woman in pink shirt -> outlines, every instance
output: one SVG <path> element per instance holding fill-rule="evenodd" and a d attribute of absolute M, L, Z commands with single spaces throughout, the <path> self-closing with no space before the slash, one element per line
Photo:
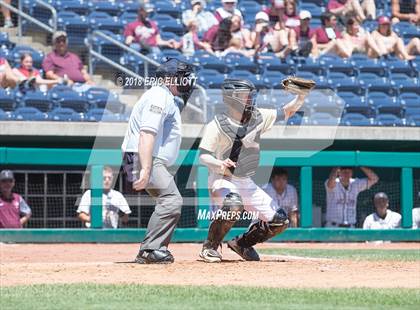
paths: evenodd
<path fill-rule="evenodd" d="M 58 79 L 48 80 L 42 78 L 39 71 L 33 67 L 33 60 L 31 54 L 27 53 L 23 53 L 20 58 L 20 66 L 13 69 L 14 74 L 17 76 L 20 81 L 28 80 L 33 79 L 38 86 L 43 85 L 50 87 L 60 82 Z"/>
<path fill-rule="evenodd" d="M 285 8 L 283 18 L 286 27 L 292 28 L 296 27 L 300 25 L 300 20 L 298 14 L 297 16 L 296 2 L 293 0 L 286 0 L 285 3 Z"/>

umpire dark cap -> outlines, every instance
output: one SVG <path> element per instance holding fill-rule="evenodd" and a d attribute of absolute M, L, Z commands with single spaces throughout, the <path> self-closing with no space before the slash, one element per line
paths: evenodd
<path fill-rule="evenodd" d="M 374 200 L 382 199 L 389 200 L 387 195 L 385 194 L 387 193 L 381 192 L 377 193 L 376 193 L 374 197 Z"/>
<path fill-rule="evenodd" d="M 5 180 L 14 180 L 14 175 L 12 171 L 10 170 L 2 170 L 0 173 L 0 181 Z"/>

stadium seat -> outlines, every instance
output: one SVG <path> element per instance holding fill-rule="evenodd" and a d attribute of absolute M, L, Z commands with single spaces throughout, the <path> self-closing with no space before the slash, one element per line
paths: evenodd
<path fill-rule="evenodd" d="M 49 91 L 49 96 L 50 100 L 54 102 L 54 106 L 64 108 L 70 108 L 74 110 L 79 113 L 84 112 L 88 109 L 88 101 L 80 93 L 73 91 L 70 87 L 62 85 L 57 85 Z"/>
<path fill-rule="evenodd" d="M 420 95 L 419 95 L 415 93 L 401 93 L 399 97 L 401 103 L 404 107 L 413 108 L 420 108 Z"/>
<path fill-rule="evenodd" d="M 391 73 L 391 78 L 390 76 L 391 83 L 393 86 L 398 88 L 403 87 L 408 88 L 413 87 L 419 87 L 418 84 L 417 79 L 411 77 L 403 73 Z"/>
<path fill-rule="evenodd" d="M 419 116 L 420 114 L 420 107 L 405 107 L 404 110 L 404 116 L 405 118 L 409 118 L 415 116 Z"/>
<path fill-rule="evenodd" d="M 227 73 L 231 71 L 229 66 L 223 61 L 219 58 L 215 56 L 206 53 L 206 54 L 199 55 L 197 56 L 195 55 L 193 59 L 194 63 L 196 63 L 201 66 L 205 69 L 211 69 L 216 70 L 222 73 Z"/>
<path fill-rule="evenodd" d="M 360 73 L 358 77 L 358 79 L 363 86 L 367 88 L 370 92 L 382 92 L 392 96 L 396 95 L 397 91 L 390 83 L 390 82 L 387 78 L 379 76 L 373 73 Z"/>
<path fill-rule="evenodd" d="M 32 17 L 45 24 L 48 24 L 50 20 L 52 17 L 52 13 L 49 9 L 37 4 L 36 1 L 30 0 L 23 0 L 25 1 L 21 1 L 23 10 Z M 28 26 L 33 26 L 24 19 L 22 19 L 22 23 L 23 29 L 24 30 L 28 28 Z"/>
<path fill-rule="evenodd" d="M 91 40 L 92 45 L 95 50 L 102 55 L 114 61 L 118 63 L 123 55 L 123 50 L 108 40 L 98 36 L 94 36 Z M 107 30 L 103 30 L 102 32 L 113 39 L 118 41 L 124 43 L 125 38 L 121 35 L 115 34 Z M 102 61 L 94 59 L 95 65 Z"/>
<path fill-rule="evenodd" d="M 23 103 L 25 107 L 33 107 L 41 111 L 42 112 L 46 112 L 52 109 L 53 104 L 52 101 L 50 101 L 47 93 L 39 91 L 27 91 L 23 96 Z"/>
<path fill-rule="evenodd" d="M 96 109 L 94 109 L 89 110 L 86 114 L 86 120 L 89 121 L 100 122 L 98 121 L 111 122 L 116 122 L 120 121 L 120 119 L 119 115 L 113 113 L 105 109 L 94 108 Z"/>
<path fill-rule="evenodd" d="M 166 1 L 159 0 L 157 1 L 153 1 L 153 5 L 154 3 L 156 13 L 161 14 L 166 14 L 171 16 L 175 18 L 179 18 L 181 14 L 180 8 L 173 3 L 174 2 Z"/>
<path fill-rule="evenodd" d="M 235 69 L 236 70 L 244 70 L 249 71 L 257 74 L 259 69 L 257 64 L 250 58 L 244 56 L 244 55 L 237 53 L 230 53 L 225 56 L 222 60 L 225 64 Z"/>
<path fill-rule="evenodd" d="M 339 118 L 335 117 L 332 115 L 328 113 L 324 113 L 318 112 L 320 113 L 313 113 L 310 117 L 309 121 L 311 125 L 317 125 L 334 126 L 339 124 Z"/>
<path fill-rule="evenodd" d="M 308 10 L 311 14 L 313 19 L 314 18 L 319 18 L 325 10 L 326 9 L 322 6 L 318 5 L 314 3 L 301 3 L 299 9 L 302 10 Z"/>
<path fill-rule="evenodd" d="M 368 126 L 372 125 L 372 124 L 371 120 L 364 115 L 363 114 L 355 113 L 348 113 L 344 115 L 341 120 L 341 125 L 350 126 Z"/>
<path fill-rule="evenodd" d="M 136 21 L 138 15 L 136 14 L 138 13 L 130 12 L 125 11 L 125 12 L 120 15 L 119 18 L 121 21 L 124 27 L 129 23 Z"/>
<path fill-rule="evenodd" d="M 6 112 L 1 109 L 0 110 L 0 121 L 12 120 L 14 119 L 14 115 L 10 112 Z"/>
<path fill-rule="evenodd" d="M 207 89 L 206 92 L 208 99 L 208 104 L 211 105 L 223 104 L 223 100 L 222 93 L 221 89 Z"/>
<path fill-rule="evenodd" d="M 181 39 L 178 35 L 172 32 L 166 32 L 164 31 L 160 33 L 162 39 L 167 40 L 173 39 L 177 41 L 180 41 Z M 176 51 L 180 52 L 177 50 L 175 50 L 168 48 L 165 47 L 164 51 L 173 50 L 171 51 Z"/>
<path fill-rule="evenodd" d="M 238 8 L 242 13 L 243 17 L 244 15 L 245 22 L 252 22 L 255 17 L 256 14 L 262 10 L 262 8 L 260 4 L 255 1 L 249 0 L 243 0 L 245 1 L 240 1 Z"/>
<path fill-rule="evenodd" d="M 279 72 L 271 71 L 267 71 L 263 74 L 262 79 L 266 86 L 267 86 L 270 88 L 275 88 L 277 89 L 282 88 L 281 82 L 285 77 L 285 75 Z"/>
<path fill-rule="evenodd" d="M 47 120 L 48 118 L 47 114 L 43 113 L 37 109 L 33 107 L 23 107 L 16 109 L 13 113 L 16 120 L 33 121 L 40 121 Z"/>
<path fill-rule="evenodd" d="M 339 103 L 330 96 L 328 96 L 320 92 L 312 92 L 306 97 L 305 101 L 308 106 L 312 107 L 312 108 L 316 113 L 320 112 L 323 113 L 327 113 L 337 117 L 340 116 L 342 111 L 343 107 L 340 107 Z"/>
<path fill-rule="evenodd" d="M 344 100 L 345 104 L 345 109 L 346 113 L 357 113 L 362 114 L 368 118 L 373 117 L 376 113 L 375 109 L 374 109 L 369 105 L 367 103 L 364 99 L 364 98 L 357 95 L 351 92 L 340 92 L 339 91 L 338 96 Z"/>
<path fill-rule="evenodd" d="M 55 109 L 48 113 L 48 120 L 57 121 L 81 121 L 83 120 L 80 114 L 76 113 L 73 109 L 67 108 L 55 108 Z"/>
<path fill-rule="evenodd" d="M 420 125 L 420 113 L 419 115 L 415 115 L 408 118 L 406 122 L 407 122 L 407 126 L 415 126 L 419 127 Z"/>
<path fill-rule="evenodd" d="M 166 14 L 156 14 L 153 18 L 154 20 L 157 24 L 160 30 L 160 31 L 171 32 L 172 32 L 178 35 L 178 36 L 182 36 L 184 33 L 184 27 L 182 23 L 178 20 L 171 16 Z"/>
<path fill-rule="evenodd" d="M 93 12 L 89 14 L 88 19 L 90 26 L 91 30 L 107 30 L 113 33 L 118 34 L 122 33 L 123 29 L 123 25 L 121 21 L 117 17 L 113 17 L 110 15 L 104 12 Z"/>
<path fill-rule="evenodd" d="M 386 75 L 387 73 L 387 69 L 385 65 L 382 61 L 375 59 L 371 59 L 366 56 L 367 55 L 361 54 L 354 54 L 350 59 L 350 61 L 353 65 L 355 67 L 362 73 L 373 73 L 382 77 Z"/>
<path fill-rule="evenodd" d="M 245 79 L 249 80 L 254 84 L 257 89 L 265 89 L 267 88 L 262 79 L 257 79 L 257 77 L 255 75 L 248 71 L 244 70 L 235 70 L 229 74 L 229 78 L 234 78 Z"/>
<path fill-rule="evenodd" d="M 377 116 L 375 120 L 375 124 L 379 126 L 403 126 L 403 124 L 402 120 L 393 114 L 381 114 Z"/>
<path fill-rule="evenodd" d="M 38 51 L 29 46 L 25 45 L 18 45 L 13 48 L 10 52 L 8 57 L 8 61 L 9 61 L 11 66 L 16 65 L 20 63 L 20 58 L 23 53 L 28 53 L 32 55 L 33 61 L 33 67 L 37 68 L 41 68 L 44 55 L 41 51 Z"/>
<path fill-rule="evenodd" d="M 91 11 L 94 12 L 104 12 L 112 16 L 117 16 L 120 12 L 120 7 L 118 3 L 107 0 L 103 0 L 99 1 L 92 1 L 91 7 Z"/>
<path fill-rule="evenodd" d="M 111 92 L 106 89 L 101 88 L 97 87 L 92 87 L 85 92 L 85 96 L 89 103 L 89 106 L 99 108 L 105 108 L 110 111 L 114 113 L 119 113 L 119 114 L 124 112 L 125 105 L 121 103 L 118 97 L 118 94 Z"/>
<path fill-rule="evenodd" d="M 293 65 L 292 67 L 293 62 L 286 62 L 282 61 L 273 53 L 263 53 L 258 56 L 257 62 L 260 66 L 267 70 L 272 71 L 279 71 L 284 74 L 287 75 L 291 74 L 294 72 Z"/>
<path fill-rule="evenodd" d="M 16 107 L 16 100 L 15 100 L 13 92 L 8 89 L 6 89 L 0 88 L 0 109 L 2 109 L 4 111 L 13 111 Z"/>
<path fill-rule="evenodd" d="M 413 68 L 408 61 L 404 61 L 396 57 L 388 57 L 385 61 L 385 63 L 387 67 L 391 73 L 404 73 L 414 78 L 417 74 L 415 70 Z"/>
<path fill-rule="evenodd" d="M 210 88 L 221 88 L 221 86 L 225 78 L 225 77 L 218 72 L 218 71 L 211 69 L 203 69 L 198 72 L 198 77 L 197 81 L 202 85 L 204 85 Z"/>
<path fill-rule="evenodd" d="M 9 40 L 9 36 L 8 33 L 4 32 L 0 32 L 0 48 L 3 49 L 12 49 L 15 45 L 14 43 Z"/>
<path fill-rule="evenodd" d="M 372 92 L 368 94 L 368 103 L 377 109 L 379 115 L 380 114 L 393 114 L 399 117 L 403 117 L 403 109 L 400 103 L 393 98 L 390 97 L 383 93 L 379 92 Z"/>
<path fill-rule="evenodd" d="M 124 53 L 122 57 L 120 59 L 120 64 L 124 66 L 128 69 L 131 70 L 136 73 L 142 75 L 144 71 L 144 60 L 139 57 L 130 53 Z M 149 72 L 152 67 L 153 66 L 149 66 Z"/>
<path fill-rule="evenodd" d="M 330 72 L 328 78 L 328 82 L 331 88 L 335 88 L 339 91 L 345 91 L 349 92 L 349 91 L 360 95 L 364 94 L 364 89 L 360 84 L 358 80 L 354 77 L 349 76 L 341 72 Z"/>
<path fill-rule="evenodd" d="M 70 46 L 74 46 L 84 44 L 84 41 L 87 36 L 89 29 L 89 23 L 87 19 L 83 16 L 81 16 L 74 12 L 66 11 L 62 11 L 58 13 L 57 22 L 59 28 L 64 30 L 67 32 L 69 44 Z"/>
<path fill-rule="evenodd" d="M 349 76 L 355 76 L 356 74 L 356 69 L 350 61 L 337 56 L 335 55 L 327 54 L 321 56 L 319 61 L 322 66 L 326 68 L 331 72 L 341 72 Z"/>
<path fill-rule="evenodd" d="M 295 113 L 294 115 L 287 120 L 287 125 L 290 125 L 297 126 L 302 124 L 302 117 L 299 113 Z"/>
<path fill-rule="evenodd" d="M 83 16 L 87 15 L 90 9 L 90 4 L 92 3 L 87 1 L 81 0 L 59 0 L 55 1 L 55 6 L 60 12 L 63 11 L 73 12 L 82 16 Z"/>
<path fill-rule="evenodd" d="M 121 12 L 128 13 L 133 13 L 137 14 L 139 6 L 139 2 L 135 1 L 121 1 L 119 2 L 120 10 Z"/>

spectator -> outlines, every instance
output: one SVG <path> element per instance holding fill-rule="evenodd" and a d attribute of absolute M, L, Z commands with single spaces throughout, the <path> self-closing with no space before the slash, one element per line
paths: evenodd
<path fill-rule="evenodd" d="M 251 40 L 251 32 L 247 29 L 243 27 L 243 23 L 242 16 L 240 15 L 232 15 L 231 19 L 232 23 L 231 31 L 234 38 L 236 38 L 240 39 L 242 44 L 242 48 L 252 48 L 253 43 Z"/>
<path fill-rule="evenodd" d="M 354 52 L 367 54 L 369 57 L 373 57 L 382 56 L 381 52 L 378 47 L 375 41 L 370 34 L 362 28 L 357 20 L 353 18 L 349 18 L 346 24 L 346 31 L 343 33 L 344 49 L 343 51 L 344 57 L 350 57 Z"/>
<path fill-rule="evenodd" d="M 317 41 L 312 42 L 311 39 L 315 32 L 310 28 L 310 21 L 312 17 L 310 12 L 306 10 L 302 10 L 299 14 L 300 21 L 300 25 L 294 28 L 290 36 L 290 45 L 293 50 L 296 54 L 300 56 L 307 57 L 311 54 L 316 54 L 317 46 Z"/>
<path fill-rule="evenodd" d="M 242 20 L 242 13 L 236 8 L 237 2 L 237 0 L 222 0 L 222 7 L 221 7 L 217 9 L 216 10 L 214 15 L 218 22 L 220 22 L 224 19 L 225 19 L 234 15 L 240 16 Z"/>
<path fill-rule="evenodd" d="M 290 222 L 289 227 L 298 227 L 298 216 L 299 218 L 298 199 L 297 192 L 294 186 L 288 183 L 288 171 L 282 168 L 275 167 L 272 173 L 270 178 L 270 182 L 262 187 L 263 190 L 276 202 L 277 202 L 278 206 L 286 211 Z"/>
<path fill-rule="evenodd" d="M 412 23 L 416 25 L 420 25 L 420 0 L 391 0 L 391 11 L 393 19 L 392 20 L 393 23 L 397 23 L 400 21 L 407 21 Z"/>
<path fill-rule="evenodd" d="M 321 27 L 317 28 L 314 33 L 311 39 L 312 44 L 318 48 L 314 50 L 315 54 L 314 56 L 318 56 L 320 52 L 322 54 L 333 52 L 343 57 L 346 57 L 344 42 L 338 39 L 342 39 L 342 35 L 337 26 L 337 19 L 331 12 L 327 12 L 321 15 Z"/>
<path fill-rule="evenodd" d="M 209 43 L 213 51 L 217 52 L 221 52 L 225 50 L 229 47 L 230 40 L 232 39 L 232 22 L 231 18 L 226 18 L 221 21 L 219 25 L 214 25 L 204 34 L 203 41 Z"/>
<path fill-rule="evenodd" d="M 265 9 L 265 11 L 269 16 L 271 24 L 272 23 L 276 23 L 280 21 L 280 20 L 284 20 L 285 6 L 284 0 L 271 0 L 271 5 L 269 8 Z"/>
<path fill-rule="evenodd" d="M 31 216 L 31 210 L 25 201 L 19 194 L 13 193 L 13 189 L 15 185 L 15 181 L 14 176 L 12 171 L 8 170 L 4 170 L 0 172 L 0 228 L 22 228 L 28 221 Z"/>
<path fill-rule="evenodd" d="M 18 77 L 15 75 L 6 59 L 2 57 L 0 57 L 0 87 L 4 88 L 8 88 L 9 87 L 14 88 L 17 84 L 19 81 Z"/>
<path fill-rule="evenodd" d="M 218 24 L 218 20 L 215 17 L 211 12 L 205 10 L 205 0 L 191 0 L 191 7 L 193 8 L 186 11 L 182 13 L 182 18 L 184 25 L 188 27 L 188 25 L 191 20 L 196 20 L 197 22 L 198 32 L 202 33 L 207 31 L 211 27 L 216 24 Z"/>
<path fill-rule="evenodd" d="M 274 33 L 273 29 L 269 25 L 269 17 L 267 13 L 261 11 L 256 14 L 255 19 L 255 26 L 251 34 L 252 48 L 259 52 L 263 52 L 267 51 L 270 46 L 270 49 L 274 38 Z"/>
<path fill-rule="evenodd" d="M 380 52 L 379 56 L 382 55 L 389 55 L 393 53 L 401 59 L 406 60 L 411 60 L 416 59 L 414 55 L 420 53 L 420 38 L 413 38 L 405 47 L 403 40 L 392 30 L 391 26 L 391 22 L 389 18 L 385 16 L 378 17 L 378 28 L 372 32 L 372 36 L 378 47 Z"/>
<path fill-rule="evenodd" d="M 354 16 L 361 23 L 367 18 L 372 19 L 376 19 L 376 11 L 375 0 L 362 0 L 364 1 L 356 0 L 330 0 L 327 6 L 327 10 L 333 14 L 338 17 L 347 18 L 350 16 Z"/>
<path fill-rule="evenodd" d="M 333 168 L 328 179 L 325 183 L 327 198 L 326 223 L 325 227 L 355 227 L 356 221 L 356 212 L 357 198 L 359 193 L 370 188 L 372 186 L 378 182 L 379 178 L 371 169 L 365 167 L 361 167 L 361 170 L 366 174 L 367 178 L 352 178 L 353 174 L 353 169 L 350 167 Z"/>
<path fill-rule="evenodd" d="M 296 4 L 295 0 L 285 0 L 284 4 L 285 6 L 284 13 L 282 17 L 286 27 L 292 28 L 296 27 L 300 25 L 300 19 L 298 15 L 297 14 Z"/>
<path fill-rule="evenodd" d="M 11 28 L 15 27 L 13 23 L 11 18 L 11 14 L 9 9 L 3 6 L 1 6 L 1 10 L 3 14 L 4 20 L 4 28 Z M 10 5 L 11 4 L 11 0 L 4 0 L 4 2 Z"/>
<path fill-rule="evenodd" d="M 31 54 L 27 53 L 23 53 L 20 58 L 20 66 L 13 69 L 13 73 L 17 76 L 20 81 L 30 80 L 32 79 L 36 85 L 40 86 L 44 86 L 44 90 L 47 90 L 47 86 L 52 86 L 60 82 L 60 79 L 52 80 L 47 80 L 42 78 L 39 71 L 33 67 L 33 60 Z"/>
<path fill-rule="evenodd" d="M 366 217 L 363 224 L 363 229 L 392 229 L 399 228 L 401 224 L 401 216 L 400 214 L 389 209 L 389 200 L 387 195 L 383 191 L 375 194 L 374 198 L 374 202 L 375 212 Z"/>
<path fill-rule="evenodd" d="M 121 214 L 123 223 L 128 223 L 128 216 L 131 212 L 131 211 L 127 202 L 123 195 L 119 192 L 112 189 L 113 183 L 113 171 L 111 167 L 105 166 L 103 170 L 103 181 L 102 208 L 103 228 L 118 228 L 118 224 L 120 215 Z M 82 197 L 77 211 L 79 219 L 85 224 L 86 228 L 91 226 L 90 208 L 91 206 L 91 191 L 87 190 Z"/>
<path fill-rule="evenodd" d="M 412 228 L 415 229 L 419 229 L 420 227 L 420 207 L 416 207 L 418 208 L 413 208 L 412 213 Z M 419 191 L 417 196 L 418 200 L 419 202 L 420 200 L 420 193 Z"/>
<path fill-rule="evenodd" d="M 282 17 L 275 24 L 273 30 L 273 38 L 271 44 L 271 45 L 273 52 L 275 52 L 278 57 L 282 58 L 286 57 L 289 52 L 292 51 L 292 46 L 290 45 L 291 35 L 292 30 L 289 28 L 287 28 Z"/>
<path fill-rule="evenodd" d="M 94 83 L 84 67 L 79 57 L 75 54 L 68 51 L 67 33 L 63 31 L 58 31 L 53 34 L 52 41 L 54 45 L 53 50 L 44 59 L 42 65 L 45 75 L 47 79 L 56 81 L 59 80 L 71 85 L 77 86 L 84 83 L 88 85 L 94 85 Z"/>
<path fill-rule="evenodd" d="M 140 5 L 138 12 L 138 19 L 133 22 L 128 24 L 124 30 L 125 44 L 136 50 L 141 51 L 146 53 L 150 52 L 159 54 L 160 52 L 159 46 L 165 46 L 171 48 L 176 49 L 180 48 L 180 43 L 173 39 L 167 40 L 163 40 L 160 35 L 158 27 L 155 21 L 149 19 L 147 15 L 154 10 L 153 4 L 145 3 Z"/>
<path fill-rule="evenodd" d="M 199 49 L 203 49 L 210 53 L 212 53 L 211 45 L 209 43 L 200 41 L 197 33 L 198 29 L 198 24 L 196 20 L 190 20 L 188 24 L 187 23 L 188 32 L 183 36 L 181 44 L 182 44 L 182 51 L 185 56 L 190 56 L 194 55 L 195 51 Z"/>
<path fill-rule="evenodd" d="M 247 57 L 251 57 L 255 54 L 255 50 L 248 50 L 243 48 L 243 45 L 240 39 L 238 38 L 234 38 L 234 37 L 230 39 L 229 44 L 227 49 L 226 49 L 221 53 L 219 53 L 219 56 L 225 56 L 230 53 L 234 53 L 241 54 Z"/>

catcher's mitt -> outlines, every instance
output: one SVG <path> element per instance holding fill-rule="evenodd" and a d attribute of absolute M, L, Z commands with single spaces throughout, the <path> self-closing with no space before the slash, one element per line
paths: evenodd
<path fill-rule="evenodd" d="M 290 76 L 285 79 L 282 80 L 282 84 L 285 90 L 298 95 L 307 95 L 316 85 L 315 81 L 297 77 Z"/>

